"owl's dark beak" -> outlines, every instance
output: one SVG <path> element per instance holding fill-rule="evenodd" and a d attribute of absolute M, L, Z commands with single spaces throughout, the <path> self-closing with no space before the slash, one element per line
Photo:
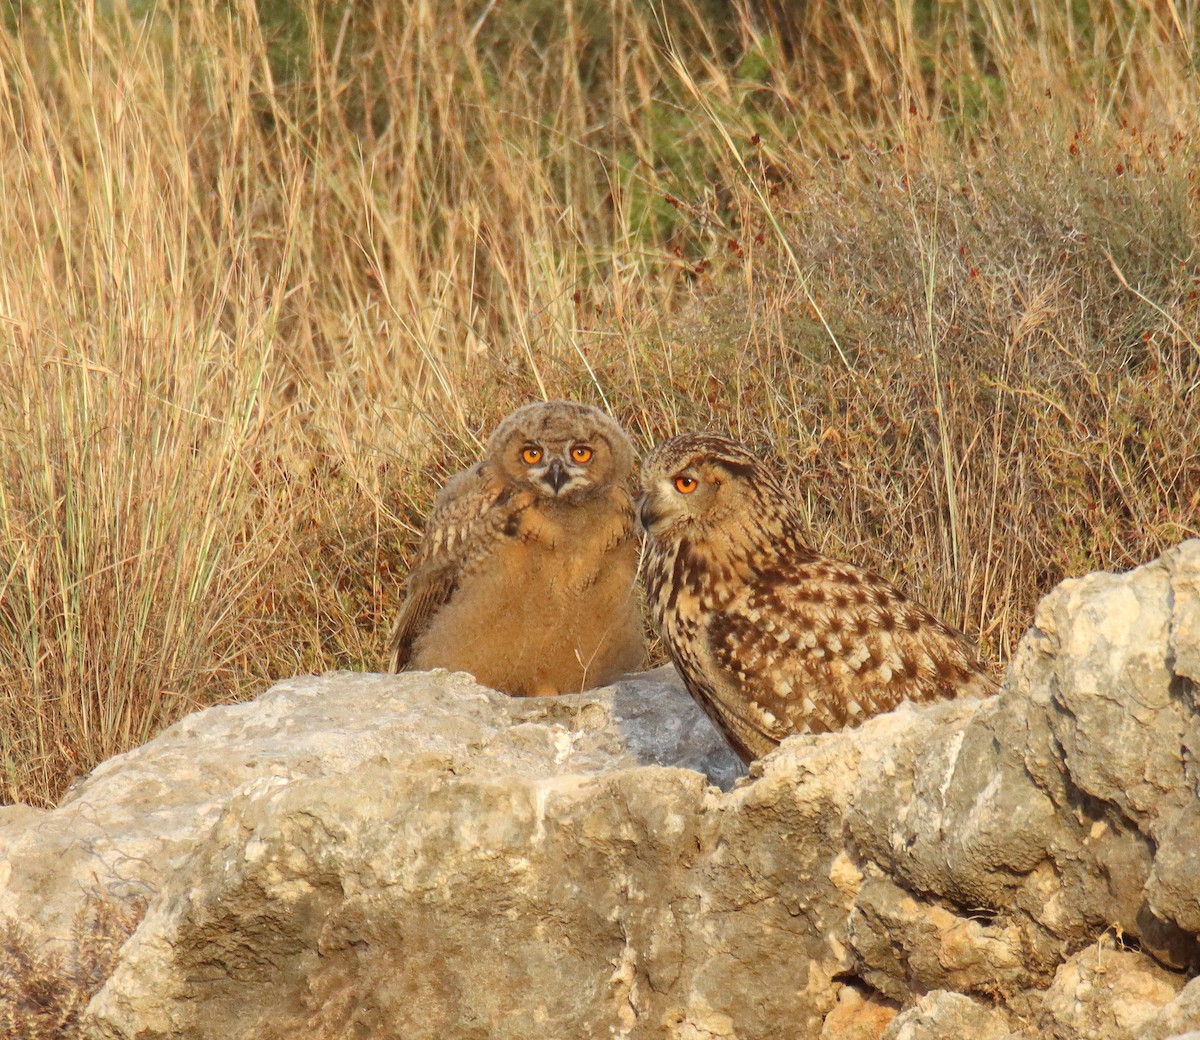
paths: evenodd
<path fill-rule="evenodd" d="M 658 518 L 651 508 L 648 494 L 644 492 L 636 498 L 634 505 L 642 527 L 648 532 L 654 521 Z"/>
<path fill-rule="evenodd" d="M 547 472 L 546 479 L 557 495 L 572 477 L 568 474 L 560 460 L 556 459 L 550 463 Z"/>

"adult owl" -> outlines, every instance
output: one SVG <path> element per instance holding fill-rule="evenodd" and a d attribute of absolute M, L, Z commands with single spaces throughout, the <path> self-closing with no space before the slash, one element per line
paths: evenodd
<path fill-rule="evenodd" d="M 617 422 L 594 407 L 564 400 L 523 406 L 501 422 L 489 438 L 482 461 L 453 477 L 438 495 L 411 572 L 391 643 L 392 670 L 443 668 L 471 673 L 480 683 L 517 696 L 560 694 L 602 685 L 645 664 L 643 628 L 634 585 L 640 543 L 627 482 L 632 466 L 632 446 Z"/>
<path fill-rule="evenodd" d="M 789 734 L 834 731 L 890 709 L 903 702 L 995 693 L 996 686 L 969 640 L 885 579 L 859 567 L 822 556 L 804 541 L 800 516 L 776 476 L 774 468 L 738 442 L 717 434 L 680 435 L 657 446 L 643 463 L 640 517 L 647 534 L 646 577 L 648 602 L 665 647 L 692 694 L 745 762 L 764 755 Z"/>

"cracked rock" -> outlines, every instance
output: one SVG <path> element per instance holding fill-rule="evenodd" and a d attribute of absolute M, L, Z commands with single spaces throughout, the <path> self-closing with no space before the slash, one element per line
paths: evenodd
<path fill-rule="evenodd" d="M 0 809 L 0 912 L 18 917 L 46 942 L 69 942 L 70 922 L 90 899 L 148 900 L 148 908 L 87 1015 L 89 1035 L 117 1040 L 322 1038 L 552 1040 L 567 1037 L 668 1037 L 674 1040 L 938 1040 L 942 1038 L 1158 1040 L 1200 1029 L 1198 969 L 1200 797 L 1200 542 L 1191 541 L 1128 575 L 1093 575 L 1065 583 L 1044 599 L 996 698 L 901 708 L 847 732 L 792 738 L 738 781 L 739 766 L 668 669 L 630 678 L 611 689 L 552 699 L 513 700 L 446 673 L 307 677 L 278 684 L 255 702 L 197 712 L 140 749 L 103 764 L 55 810 Z"/>

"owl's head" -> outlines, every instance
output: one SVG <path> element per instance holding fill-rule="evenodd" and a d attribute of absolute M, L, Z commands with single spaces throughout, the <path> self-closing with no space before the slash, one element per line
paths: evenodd
<path fill-rule="evenodd" d="M 593 492 L 625 481 L 632 469 L 633 447 L 619 425 L 602 411 L 589 405 L 566 401 L 550 401 L 526 405 L 511 414 L 499 424 L 488 441 L 486 458 L 516 484 L 530 486 L 541 495 L 560 500 L 574 500 L 586 497 Z"/>
<path fill-rule="evenodd" d="M 786 494 L 767 465 L 744 445 L 717 433 L 693 433 L 677 436 L 658 445 L 643 461 L 641 473 L 642 493 L 639 504 L 640 521 L 651 538 L 666 541 L 685 536 L 694 537 L 722 530 L 730 531 L 765 521 L 786 511 Z"/>

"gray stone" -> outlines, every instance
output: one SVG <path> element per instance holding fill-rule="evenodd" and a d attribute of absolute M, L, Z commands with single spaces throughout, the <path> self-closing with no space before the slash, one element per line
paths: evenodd
<path fill-rule="evenodd" d="M 745 771 L 668 667 L 609 688 L 564 697 L 515 699 L 486 690 L 461 673 L 407 673 L 397 676 L 341 673 L 281 681 L 254 702 L 211 708 L 188 716 L 143 747 L 101 763 L 52 813 L 20 806 L 0 809 L 0 913 L 15 916 L 50 938 L 67 939 L 77 913 L 89 898 L 151 898 L 193 853 L 196 844 L 244 791 L 307 779 L 332 778 L 355 789 L 357 775 L 369 763 L 453 778 L 504 771 L 529 777 L 620 770 L 653 761 L 698 770 L 725 788 Z"/>
<path fill-rule="evenodd" d="M 577 697 L 513 701 L 446 673 L 309 678 L 279 684 L 253 704 L 209 710 L 185 720 L 143 748 L 103 765 L 54 812 L 0 812 L 0 907 L 59 937 L 89 892 L 151 899 L 145 916 L 88 1012 L 93 1035 L 124 1040 L 368 1036 L 389 1039 L 632 1037 L 848 1040 L 1029 1037 L 1160 1040 L 1195 1028 L 1200 878 L 1192 867 L 1200 839 L 1197 686 L 1200 658 L 1200 542 L 1189 542 L 1133 573 L 1068 581 L 1043 601 L 997 698 L 902 708 L 844 733 L 792 738 L 735 784 L 738 766 L 668 669 Z M 1140 949 L 1112 948 L 1097 941 L 1107 932 Z"/>

